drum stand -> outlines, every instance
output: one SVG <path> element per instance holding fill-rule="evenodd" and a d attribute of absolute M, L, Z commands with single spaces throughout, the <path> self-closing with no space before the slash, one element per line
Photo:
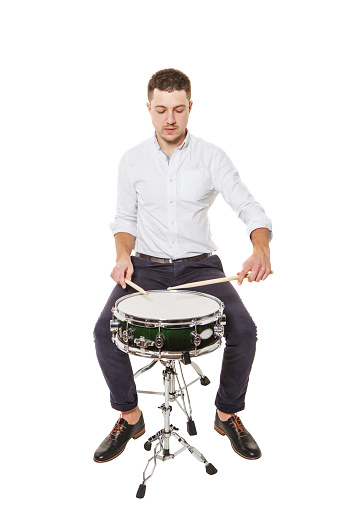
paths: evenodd
<path fill-rule="evenodd" d="M 207 385 L 211 382 L 204 376 L 199 367 L 192 361 L 189 362 L 197 373 L 200 376 L 187 385 L 184 378 L 181 365 L 181 361 L 155 359 L 148 365 L 142 368 L 134 374 L 134 378 L 152 368 L 159 360 L 166 367 L 163 371 L 164 392 L 142 391 L 138 390 L 138 393 L 163 395 L 166 401 L 159 407 L 162 411 L 164 418 L 164 428 L 159 431 L 148 439 L 144 446 L 147 451 L 151 450 L 153 441 L 155 442 L 153 454 L 147 463 L 143 475 L 143 480 L 138 489 L 136 496 L 138 498 L 143 498 L 146 490 L 146 481 L 153 475 L 156 465 L 157 459 L 164 461 L 174 458 L 183 451 L 187 450 L 199 461 L 205 464 L 206 472 L 210 475 L 216 474 L 217 470 L 196 448 L 192 446 L 182 437 L 177 433 L 178 429 L 170 423 L 170 415 L 172 408 L 169 404 L 175 400 L 188 419 L 187 430 L 189 435 L 195 435 L 197 434 L 194 422 L 192 419 L 192 412 L 187 387 L 200 380 L 201 385 Z M 170 453 L 170 437 L 172 436 L 178 440 L 182 447 L 174 453 Z M 181 386 L 176 369 L 176 362 L 178 362 L 183 383 L 183 387 Z M 152 461 L 154 466 L 146 477 L 146 473 Z M 175 384 L 176 379 L 180 388 L 176 391 Z M 185 395 L 188 403 L 189 411 L 188 413 L 185 401 Z M 181 398 L 183 406 L 179 403 L 178 398 Z"/>

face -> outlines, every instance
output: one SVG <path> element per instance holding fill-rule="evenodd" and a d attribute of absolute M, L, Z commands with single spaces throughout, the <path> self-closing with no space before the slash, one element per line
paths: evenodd
<path fill-rule="evenodd" d="M 155 89 L 153 99 L 147 105 L 158 140 L 161 145 L 161 139 L 168 144 L 180 145 L 184 140 L 186 136 L 186 128 L 189 116 L 192 106 L 192 101 L 188 101 L 186 93 L 184 90 L 169 92 Z"/>

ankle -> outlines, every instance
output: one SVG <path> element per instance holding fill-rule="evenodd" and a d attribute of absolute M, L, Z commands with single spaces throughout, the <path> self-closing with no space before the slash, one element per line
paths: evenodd
<path fill-rule="evenodd" d="M 230 414 L 222 412 L 217 409 L 217 413 L 219 418 L 220 418 L 221 421 L 226 421 L 235 414 Z"/>
<path fill-rule="evenodd" d="M 128 424 L 133 425 L 137 423 L 141 415 L 141 412 L 138 406 L 133 409 L 129 411 L 125 412 L 121 412 L 121 417 L 126 420 Z"/>

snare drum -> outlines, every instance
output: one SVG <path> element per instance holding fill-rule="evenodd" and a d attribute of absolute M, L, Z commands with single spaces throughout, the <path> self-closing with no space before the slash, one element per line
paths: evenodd
<path fill-rule="evenodd" d="M 201 355 L 212 351 L 220 346 L 226 321 L 223 312 L 223 303 L 216 297 L 202 293 L 190 291 L 176 290 L 171 291 L 162 290 L 158 291 L 150 291 L 147 296 L 136 292 L 118 299 L 112 311 L 111 329 L 113 341 L 120 350 L 145 357 L 178 359 Z"/>

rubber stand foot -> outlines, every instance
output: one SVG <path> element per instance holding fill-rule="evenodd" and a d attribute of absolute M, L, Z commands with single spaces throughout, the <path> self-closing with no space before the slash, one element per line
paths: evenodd
<path fill-rule="evenodd" d="M 146 441 L 144 445 L 144 449 L 147 451 L 150 451 L 152 447 L 152 445 L 150 441 Z"/>
<path fill-rule="evenodd" d="M 136 498 L 143 498 L 145 496 L 146 486 L 146 485 L 142 483 L 141 485 L 140 483 L 136 496 Z"/>
<path fill-rule="evenodd" d="M 201 385 L 206 386 L 210 384 L 210 381 L 207 376 L 202 376 L 204 377 L 201 377 L 200 381 Z"/>
<path fill-rule="evenodd" d="M 187 423 L 187 431 L 190 436 L 197 435 L 197 432 L 195 424 L 193 420 L 191 418 Z"/>
<path fill-rule="evenodd" d="M 206 467 L 204 468 L 206 468 L 206 472 L 210 475 L 215 475 L 213 474 L 217 473 L 217 469 L 210 463 L 207 463 Z"/>

